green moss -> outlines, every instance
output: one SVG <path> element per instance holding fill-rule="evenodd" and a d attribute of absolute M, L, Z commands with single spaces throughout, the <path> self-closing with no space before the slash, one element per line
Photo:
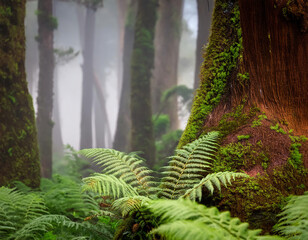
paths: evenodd
<path fill-rule="evenodd" d="M 239 18 L 239 9 L 237 1 L 226 1 L 218 0 L 214 11 L 212 29 L 209 44 L 204 53 L 204 61 L 201 68 L 201 84 L 195 97 L 190 117 L 186 128 L 178 146 L 181 147 L 197 138 L 201 134 L 204 121 L 211 111 L 217 106 L 220 101 L 222 96 L 226 89 L 228 79 L 235 68 L 242 49 L 242 39 Z"/>
<path fill-rule="evenodd" d="M 260 126 L 262 125 L 262 121 L 265 119 L 267 119 L 267 116 L 264 114 L 260 114 L 262 115 L 258 115 L 258 119 L 254 120 L 252 123 L 251 127 L 255 127 Z"/>
<path fill-rule="evenodd" d="M 271 126 L 270 129 L 274 130 L 279 133 L 286 134 L 286 133 L 280 126 L 278 122 L 275 126 Z"/>
<path fill-rule="evenodd" d="M 238 135 L 237 137 L 239 141 L 244 140 L 246 140 L 250 138 L 252 136 L 248 135 Z"/>

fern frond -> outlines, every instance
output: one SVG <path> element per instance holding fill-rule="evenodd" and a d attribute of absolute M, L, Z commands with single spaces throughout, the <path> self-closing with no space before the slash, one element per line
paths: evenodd
<path fill-rule="evenodd" d="M 44 199 L 45 203 L 49 210 L 50 214 L 62 214 L 74 218 L 78 218 L 82 219 L 89 215 L 94 213 L 98 213 L 99 209 L 98 203 L 94 198 L 93 194 L 87 194 L 82 191 L 81 186 L 81 182 L 80 184 L 67 177 L 56 175 L 54 175 L 52 180 L 46 179 L 42 179 L 41 184 L 42 193 L 41 194 Z"/>
<path fill-rule="evenodd" d="M 161 187 L 164 188 L 160 195 L 166 198 L 175 199 L 182 195 L 189 189 L 199 182 L 202 177 L 202 173 L 207 171 L 211 168 L 215 153 L 218 147 L 217 141 L 219 134 L 218 132 L 210 132 L 204 136 L 185 146 L 181 149 L 176 150 L 176 154 L 169 163 L 169 165 L 163 173 L 166 177 L 163 178 Z M 171 192 L 168 190 L 172 190 Z"/>
<path fill-rule="evenodd" d="M 137 211 L 141 209 L 141 207 L 148 203 L 149 203 L 150 199 L 148 197 L 142 196 L 136 196 L 132 197 L 125 197 L 115 200 L 112 205 L 112 208 L 117 211 L 120 211 L 122 216 L 125 217 L 132 213 Z"/>
<path fill-rule="evenodd" d="M 200 202 L 202 198 L 202 188 L 205 188 L 209 190 L 212 195 L 214 191 L 215 186 L 219 191 L 220 193 L 221 189 L 221 185 L 227 187 L 228 184 L 232 184 L 231 183 L 232 178 L 233 180 L 238 177 L 249 177 L 248 175 L 243 173 L 227 172 L 218 172 L 216 173 L 208 174 L 206 177 L 201 180 L 198 184 L 194 185 L 191 189 L 187 190 L 185 194 L 181 197 L 186 198 L 188 198 L 194 201 L 198 199 Z"/>
<path fill-rule="evenodd" d="M 152 175 L 153 171 L 142 165 L 143 164 L 143 160 L 131 154 L 130 155 L 111 149 L 106 149 L 98 148 L 96 149 L 84 149 L 78 152 L 82 155 L 88 158 L 93 158 L 93 161 L 99 164 L 103 167 L 103 172 L 109 175 L 112 175 L 123 180 L 134 187 L 136 187 L 141 195 L 148 195 L 152 194 L 155 189 L 151 188 L 157 186 L 157 183 Z"/>
<path fill-rule="evenodd" d="M 276 231 L 287 237 L 290 239 L 296 239 L 301 240 L 308 239 L 308 192 L 305 192 L 304 195 L 298 196 L 292 196 L 288 202 L 288 204 L 283 208 L 283 212 L 278 215 L 282 217 L 278 223 L 275 227 Z"/>
<path fill-rule="evenodd" d="M 14 232 L 28 222 L 42 215 L 47 213 L 46 208 L 44 204 L 42 199 L 38 196 L 34 194 L 29 194 L 25 195 L 14 189 L 10 189 L 5 187 L 1 187 L 0 190 L 0 234 L 4 237 L 8 236 Z"/>
<path fill-rule="evenodd" d="M 194 229 L 193 225 L 189 225 L 191 229 L 189 230 L 183 227 L 182 236 L 186 236 L 192 238 L 194 231 L 198 232 L 201 230 L 199 228 L 203 226 L 198 223 L 201 223 L 207 226 L 202 230 L 211 232 L 211 229 L 215 229 L 219 231 L 224 237 L 218 239 L 253 239 L 257 237 L 261 230 L 248 230 L 248 223 L 243 223 L 237 218 L 232 218 L 229 212 L 224 212 L 220 213 L 217 208 L 213 207 L 212 208 L 208 208 L 205 206 L 192 201 L 183 199 L 178 200 L 159 200 L 150 202 L 148 208 L 152 211 L 155 216 L 159 217 L 162 224 L 167 224 L 180 221 L 182 225 L 183 221 L 194 221 L 197 227 Z M 177 226 L 172 225 L 172 228 Z M 180 227 L 179 229 L 180 233 L 181 231 Z M 165 230 L 162 232 L 166 232 Z"/>
<path fill-rule="evenodd" d="M 134 196 L 139 195 L 136 189 L 131 186 L 121 179 L 119 179 L 116 177 L 112 175 L 100 174 L 98 173 L 86 178 L 83 178 L 83 182 L 86 184 L 83 187 L 84 190 L 87 190 L 98 193 L 100 195 L 110 196 L 111 197 L 115 199 L 122 197 L 130 197 Z"/>

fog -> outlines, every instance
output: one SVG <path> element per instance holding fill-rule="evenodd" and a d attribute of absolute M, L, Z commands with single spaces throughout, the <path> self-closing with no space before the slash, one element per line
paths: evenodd
<path fill-rule="evenodd" d="M 83 57 L 82 54 L 83 34 L 83 26 L 78 26 L 84 21 L 85 15 L 85 8 L 72 3 L 56 1 L 54 13 L 58 21 L 58 27 L 54 34 L 54 48 L 65 49 L 72 48 L 80 53 L 76 57 L 64 64 L 57 64 L 54 74 L 58 89 L 54 89 L 55 94 L 59 95 L 60 122 L 63 144 L 69 144 L 78 150 L 80 138 L 81 100 L 82 72 Z M 121 60 L 121 54 L 119 54 L 119 30 L 117 1 L 111 0 L 104 0 L 104 4 L 103 8 L 98 9 L 96 13 L 95 33 L 94 56 L 94 71 L 103 87 L 106 102 L 107 116 L 109 121 L 112 137 L 115 133 L 119 104 L 119 97 L 121 86 Z M 195 51 L 197 30 L 197 9 L 195 0 L 186 0 L 184 3 L 183 22 L 183 29 L 181 38 L 178 81 L 179 84 L 184 84 L 191 88 L 193 86 L 194 72 Z M 37 64 L 37 53 L 35 38 L 37 34 L 37 27 L 35 11 L 37 5 L 36 1 L 27 2 L 26 27 L 27 55 L 26 64 L 30 91 L 32 95 L 35 108 L 36 110 L 37 84 L 38 73 Z M 181 119 L 181 128 L 185 127 L 187 116 Z M 106 147 L 112 147 L 110 144 Z"/>

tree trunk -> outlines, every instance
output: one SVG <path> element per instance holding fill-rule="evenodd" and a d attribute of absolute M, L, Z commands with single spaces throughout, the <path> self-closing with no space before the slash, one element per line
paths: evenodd
<path fill-rule="evenodd" d="M 92 120 L 93 86 L 94 81 L 93 70 L 93 56 L 94 42 L 95 20 L 95 10 L 89 7 L 88 6 L 86 16 L 85 31 L 85 35 L 83 54 L 84 63 L 82 68 L 83 72 L 82 97 L 81 123 L 80 149 L 88 148 L 92 148 Z"/>
<path fill-rule="evenodd" d="M 131 74 L 131 59 L 134 40 L 134 29 L 136 13 L 137 10 L 136 1 L 131 1 L 128 11 L 126 22 L 124 35 L 123 64 L 122 84 L 119 111 L 118 113 L 116 130 L 113 144 L 113 148 L 117 150 L 122 151 L 128 152 L 130 147 L 130 137 L 131 125 L 130 102 Z"/>
<path fill-rule="evenodd" d="M 53 41 L 53 31 L 56 26 L 55 20 L 52 16 L 52 0 L 38 0 L 38 24 L 39 68 L 39 73 L 38 96 L 37 100 L 38 104 L 37 122 L 38 130 L 38 136 L 40 152 L 41 164 L 42 177 L 50 178 L 52 174 L 52 130 L 53 124 L 52 119 L 53 97 L 53 78 L 54 64 Z"/>
<path fill-rule="evenodd" d="M 212 13 L 214 5 L 214 1 L 212 0 L 197 0 L 198 20 L 198 32 L 197 36 L 196 53 L 195 70 L 194 77 L 195 75 L 194 84 L 194 89 L 197 89 L 199 85 L 200 79 L 199 75 L 200 73 L 200 68 L 203 61 L 202 52 L 203 47 L 207 44 L 210 32 L 211 21 L 212 17 Z"/>
<path fill-rule="evenodd" d="M 142 156 L 147 160 L 149 165 L 153 167 L 155 160 L 155 151 L 153 131 L 152 120 L 151 97 L 151 86 L 150 82 L 154 59 L 154 49 L 153 45 L 155 24 L 156 20 L 156 8 L 157 2 L 153 0 L 146 1 L 142 0 L 138 0 L 138 7 L 136 20 L 132 58 L 131 65 L 131 117 L 132 121 L 131 140 L 131 151 L 141 151 L 143 152 Z"/>
<path fill-rule="evenodd" d="M 307 170 L 308 166 L 308 144 L 304 137 L 294 134 L 307 134 L 308 94 L 307 96 L 308 81 L 307 58 L 308 54 L 307 11 L 304 7 L 304 1 L 244 0 L 216 0 L 212 23 L 210 41 L 204 53 L 204 61 L 201 68 L 201 79 L 200 86 L 194 99 L 193 106 L 189 120 L 178 147 L 182 146 L 196 139 L 201 135 L 209 131 L 215 130 L 220 132 L 220 147 L 217 152 L 212 171 L 243 171 L 252 177 L 245 179 L 238 179 L 227 189 L 223 189 L 221 195 L 216 201 L 217 206 L 230 210 L 232 214 L 249 223 L 252 228 L 262 228 L 265 232 L 270 232 L 277 219 L 277 215 L 281 210 L 282 199 L 291 194 L 299 195 L 308 190 Z"/>
<path fill-rule="evenodd" d="M 0 170 L 0 186 L 9 184 L 15 181 L 21 181 L 31 187 L 38 187 L 40 183 L 40 175 L 39 154 L 32 99 L 28 91 L 27 86 L 25 70 L 25 33 L 24 29 L 25 7 L 25 1 L 11 0 L 13 1 L 0 1 L 0 8 L 0 76 Z"/>
<path fill-rule="evenodd" d="M 261 0 L 257 1 L 249 0 L 240 1 L 241 23 L 243 38 L 245 71 L 249 72 L 250 88 L 249 93 L 250 101 L 258 105 L 267 115 L 277 119 L 283 119 L 288 122 L 289 128 L 294 130 L 297 134 L 308 134 L 308 96 L 307 92 L 308 86 L 308 36 L 307 32 L 302 32 L 304 25 L 300 26 L 298 21 L 288 21 L 283 14 L 283 7 L 287 7 L 283 3 L 276 5 L 276 2 L 282 2 L 284 1 L 266 0 Z M 306 10 L 302 9 L 308 18 L 308 9 L 306 3 Z M 308 27 L 308 20 L 306 22 Z"/>
<path fill-rule="evenodd" d="M 153 113 L 159 113 L 161 106 L 161 97 L 164 91 L 177 85 L 177 76 L 179 52 L 179 46 L 181 34 L 181 26 L 183 7 L 183 0 L 169 0 L 171 1 L 159 0 L 158 17 L 159 15 L 155 31 L 155 39 L 154 43 L 155 47 L 155 59 L 152 83 L 152 97 Z M 172 130 L 178 129 L 178 120 L 177 97 L 173 96 L 168 102 L 163 112 L 169 115 L 170 119 L 170 126 Z"/>

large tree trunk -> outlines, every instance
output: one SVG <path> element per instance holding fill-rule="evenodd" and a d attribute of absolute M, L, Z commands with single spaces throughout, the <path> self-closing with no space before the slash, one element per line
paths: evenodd
<path fill-rule="evenodd" d="M 177 76 L 178 69 L 179 47 L 181 32 L 181 26 L 183 7 L 183 0 L 169 0 L 171 1 L 159 0 L 158 17 L 159 15 L 155 31 L 155 39 L 154 43 L 155 47 L 155 59 L 152 83 L 152 98 L 153 112 L 154 114 L 160 112 L 161 107 L 161 97 L 164 91 L 172 87 L 176 86 L 178 81 Z M 170 126 L 172 130 L 178 129 L 178 119 L 177 96 L 173 96 L 166 104 L 164 107 L 163 113 L 168 114 L 170 118 Z"/>
<path fill-rule="evenodd" d="M 135 28 L 134 41 L 131 65 L 131 117 L 132 121 L 131 140 L 131 151 L 141 151 L 143 152 L 142 156 L 147 159 L 149 165 L 153 167 L 155 160 L 155 151 L 153 131 L 152 120 L 151 97 L 151 86 L 150 82 L 154 59 L 154 49 L 153 45 L 155 24 L 156 20 L 156 8 L 157 2 L 153 0 L 146 1 L 142 0 L 138 0 L 138 7 Z"/>
<path fill-rule="evenodd" d="M 201 68 L 201 79 L 200 86 L 195 97 L 191 114 L 187 125 L 180 142 L 179 147 L 196 139 L 201 135 L 209 131 L 216 130 L 220 132 L 220 148 L 217 153 L 217 157 L 213 163 L 213 171 L 244 171 L 252 178 L 236 180 L 228 189 L 223 189 L 221 196 L 217 198 L 217 203 L 223 210 L 228 209 L 243 221 L 249 221 L 252 228 L 261 228 L 266 232 L 270 232 L 277 219 L 277 214 L 281 209 L 282 199 L 291 194 L 301 194 L 308 189 L 307 169 L 308 165 L 308 145 L 304 138 L 294 134 L 307 134 L 308 95 L 307 68 L 308 44 L 307 21 L 308 9 L 304 7 L 304 1 L 244 0 L 216 0 L 209 44 L 204 53 L 204 61 Z"/>
<path fill-rule="evenodd" d="M 308 36 L 307 32 L 300 31 L 305 29 L 304 23 L 308 26 L 308 8 L 306 2 L 306 10 L 303 7 L 302 12 L 306 15 L 306 24 L 304 21 L 301 26 L 298 21 L 288 21 L 283 14 L 283 9 L 286 1 L 264 0 L 255 1 L 251 0 L 243 0 L 238 3 L 240 3 L 240 12 L 244 51 L 244 60 L 245 70 L 249 72 L 250 86 L 249 94 L 251 102 L 257 104 L 267 115 L 277 119 L 283 119 L 288 122 L 289 128 L 294 130 L 297 134 L 308 134 L 308 96 L 307 92 L 308 88 Z M 281 1 L 281 5 L 276 3 Z"/>
<path fill-rule="evenodd" d="M 0 99 L 0 186 L 9 184 L 14 181 L 21 181 L 27 185 L 33 187 L 38 187 L 40 183 L 40 175 L 39 154 L 32 99 L 28 92 L 25 71 L 25 33 L 24 29 L 25 7 L 25 1 L 11 0 L 13 1 L 1 1 L 0 6 L 1 11 L 0 20 Z"/>
<path fill-rule="evenodd" d="M 214 7 L 214 0 L 197 0 L 198 20 L 198 32 L 197 36 L 196 53 L 195 69 L 194 78 L 195 76 L 194 83 L 194 89 L 197 89 L 199 86 L 200 78 L 199 76 L 200 72 L 200 68 L 203 61 L 202 52 L 203 47 L 207 44 L 209 36 L 211 23 L 213 7 Z"/>
<path fill-rule="evenodd" d="M 122 85 L 121 92 L 120 104 L 118 113 L 116 130 L 113 144 L 113 148 L 117 150 L 122 151 L 128 152 L 130 147 L 130 137 L 131 125 L 130 102 L 131 74 L 131 60 L 134 38 L 134 29 L 136 13 L 137 10 L 136 1 L 132 1 L 128 9 L 126 20 L 124 36 L 123 63 Z"/>
<path fill-rule="evenodd" d="M 55 27 L 55 21 L 52 15 L 52 0 L 38 0 L 38 24 L 39 68 L 39 75 L 38 96 L 37 100 L 38 104 L 37 123 L 38 129 L 38 136 L 40 152 L 42 177 L 50 178 L 52 174 L 52 129 L 53 125 L 52 120 L 53 94 L 53 78 L 54 64 L 53 41 L 53 31 Z"/>
<path fill-rule="evenodd" d="M 93 86 L 94 81 L 93 70 L 93 56 L 94 42 L 95 20 L 95 10 L 89 7 L 88 6 L 86 15 L 85 32 L 85 36 L 83 52 L 83 58 L 84 60 L 82 69 L 83 71 L 82 96 L 81 124 L 80 149 L 87 148 L 92 148 L 92 120 Z"/>

